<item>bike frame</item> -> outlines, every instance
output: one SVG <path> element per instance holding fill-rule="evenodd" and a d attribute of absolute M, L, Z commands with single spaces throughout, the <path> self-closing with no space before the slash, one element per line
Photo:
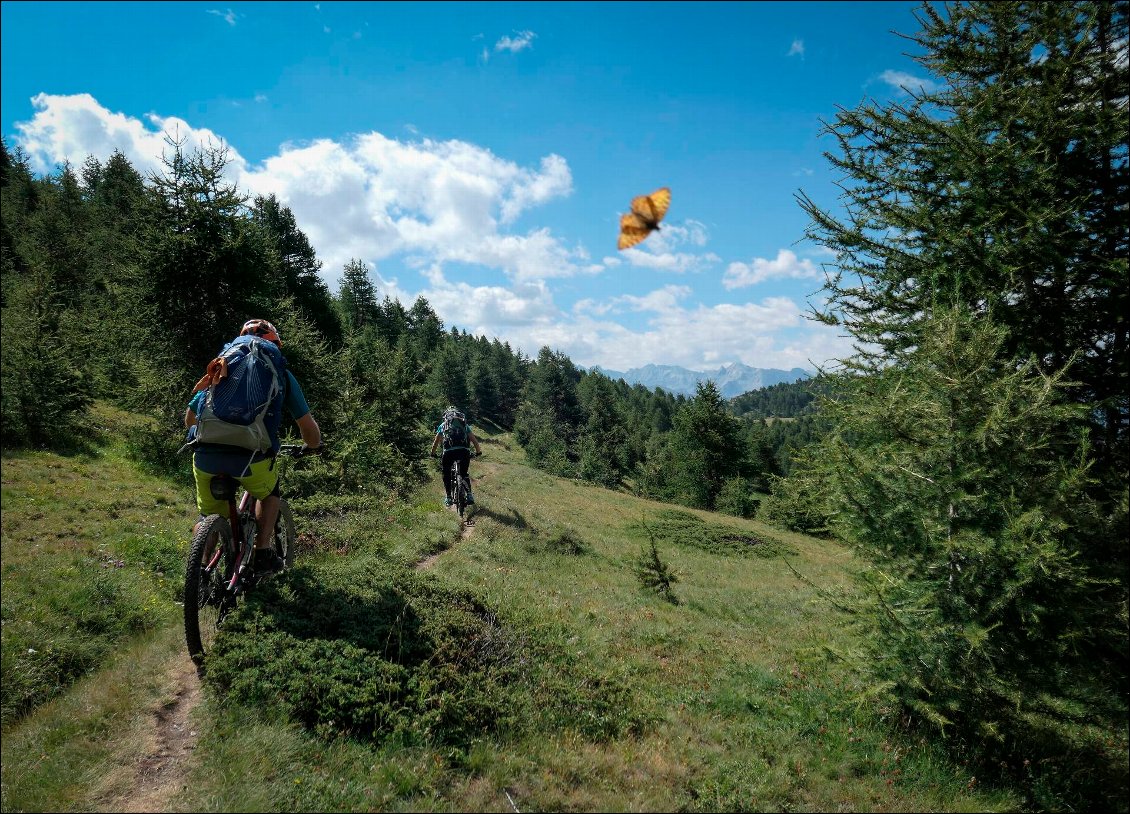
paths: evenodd
<path fill-rule="evenodd" d="M 251 535 L 247 534 L 242 518 L 246 516 L 253 523 L 257 524 L 256 511 L 258 500 L 244 489 L 237 506 L 236 498 L 239 488 L 238 481 L 229 475 L 223 474 L 215 477 L 227 479 L 229 488 L 228 509 L 228 520 L 232 535 L 233 544 L 236 549 L 235 566 L 225 589 L 230 593 L 237 592 L 251 558 L 255 532 Z M 224 553 L 218 547 L 205 569 L 205 573 L 211 574 Z M 301 447 L 287 444 L 280 447 L 279 456 L 283 454 L 292 454 Z"/>
<path fill-rule="evenodd" d="M 248 562 L 252 541 L 244 534 L 244 525 L 240 520 L 246 511 L 254 519 L 257 500 L 245 489 L 237 507 L 234 494 L 228 501 L 229 513 L 229 525 L 231 529 L 233 542 L 237 548 L 236 564 L 227 586 L 227 591 L 235 591 L 239 583 Z M 214 569 L 223 555 L 223 551 L 218 547 L 206 567 L 205 572 L 210 574 Z"/>

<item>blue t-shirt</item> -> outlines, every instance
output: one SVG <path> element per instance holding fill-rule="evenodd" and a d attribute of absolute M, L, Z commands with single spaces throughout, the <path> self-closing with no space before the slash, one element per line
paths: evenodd
<path fill-rule="evenodd" d="M 453 445 L 449 447 L 445 446 L 444 449 L 445 451 L 453 449 L 470 449 L 470 439 L 473 433 L 471 424 L 466 422 L 466 443 L 459 445 Z M 442 438 L 443 432 L 443 421 L 436 427 L 436 435 Z"/>
<path fill-rule="evenodd" d="M 280 446 L 279 431 L 282 417 L 280 413 L 274 420 L 267 420 L 266 426 L 271 438 L 272 448 L 270 453 L 254 452 L 231 446 L 202 443 L 195 448 L 195 461 L 198 467 L 205 471 L 210 471 L 201 463 L 206 463 L 216 456 L 222 456 L 225 460 L 234 456 L 253 462 L 264 459 L 277 452 Z M 289 369 L 285 374 L 283 406 L 297 421 L 307 415 L 310 410 L 301 387 Z M 208 390 L 203 390 L 194 394 L 187 407 L 199 417 Z M 189 431 L 189 440 L 195 437 L 195 425 Z"/>

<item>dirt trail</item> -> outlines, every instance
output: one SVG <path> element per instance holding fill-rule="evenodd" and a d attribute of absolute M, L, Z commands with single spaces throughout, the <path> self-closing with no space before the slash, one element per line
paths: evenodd
<path fill-rule="evenodd" d="M 453 546 L 435 553 L 418 562 L 415 566 L 415 570 L 426 570 L 433 566 L 442 554 L 452 550 Z M 471 534 L 474 528 L 474 519 L 465 521 L 462 525 L 460 533 L 460 542 L 465 541 Z"/>
<path fill-rule="evenodd" d="M 426 570 L 432 567 L 441 555 L 451 550 L 454 546 L 452 546 L 429 556 L 418 562 L 415 566 L 415 570 Z M 472 511 L 471 519 L 465 521 L 462 525 L 460 532 L 460 542 L 467 540 L 473 531 L 474 527 L 474 516 Z M 490 473 L 495 470 L 492 468 L 485 467 L 480 475 L 476 477 L 472 477 L 472 482 L 485 480 Z M 450 511 L 456 511 L 453 507 Z"/>
<path fill-rule="evenodd" d="M 167 675 L 173 694 L 172 700 L 152 710 L 149 723 L 150 730 L 146 735 L 144 753 L 137 759 L 132 786 L 107 804 L 103 810 L 127 812 L 163 812 L 169 810 L 176 797 L 184 788 L 190 759 L 198 736 L 190 721 L 193 711 L 201 701 L 201 685 L 194 665 L 183 653 L 171 661 Z"/>

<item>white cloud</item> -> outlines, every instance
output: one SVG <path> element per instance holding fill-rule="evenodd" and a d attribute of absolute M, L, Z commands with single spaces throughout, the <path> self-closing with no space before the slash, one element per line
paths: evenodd
<path fill-rule="evenodd" d="M 274 194 L 290 208 L 322 260 L 331 284 L 353 257 L 376 261 L 398 254 L 438 262 L 460 261 L 500 270 L 516 282 L 594 273 L 603 267 L 590 262 L 582 249 L 568 247 L 546 227 L 519 232 L 507 230 L 521 215 L 551 200 L 572 194 L 572 175 L 566 159 L 554 154 L 543 157 L 537 167 L 523 167 L 479 146 L 461 141 L 398 141 L 373 131 L 341 143 L 324 139 L 301 145 L 284 144 L 276 154 L 253 168 L 233 149 L 226 175 L 240 189 L 255 194 Z M 89 95 L 55 96 L 40 94 L 32 100 L 36 113 L 30 121 L 18 124 L 18 141 L 41 173 L 68 158 L 77 166 L 91 153 L 105 160 L 115 148 L 121 150 L 140 171 L 159 170 L 165 130 L 177 130 L 189 148 L 221 141 L 211 130 L 193 128 L 182 120 L 150 114 L 146 122 L 107 110 Z"/>
<path fill-rule="evenodd" d="M 878 78 L 892 87 L 907 93 L 931 93 L 938 90 L 939 86 L 929 78 L 920 78 L 904 72 L 890 69 L 880 74 Z"/>
<path fill-rule="evenodd" d="M 508 51 L 515 53 L 532 47 L 532 41 L 537 36 L 534 32 L 527 30 L 516 32 L 514 37 L 504 36 L 497 41 L 494 47 L 494 51 Z"/>
<path fill-rule="evenodd" d="M 800 319 L 798 306 L 783 298 L 719 305 L 690 304 L 692 288 L 671 284 L 643 294 L 582 301 L 566 314 L 554 301 L 553 280 L 634 267 L 680 272 L 698 271 L 720 260 L 706 249 L 710 236 L 704 224 L 691 220 L 666 225 L 638 248 L 593 261 L 582 246 L 568 245 L 547 226 L 514 227 L 544 203 L 572 194 L 572 172 L 565 158 L 551 153 L 532 166 L 519 165 L 475 144 L 457 140 L 395 139 L 373 132 L 345 139 L 281 145 L 275 155 L 253 166 L 231 148 L 227 180 L 250 194 L 276 194 L 291 210 L 322 262 L 327 283 L 335 290 L 343 265 L 358 258 L 374 270 L 389 267 L 420 270 L 425 282 L 420 290 L 377 274 L 378 290 L 407 304 L 423 294 L 446 323 L 503 340 L 533 356 L 543 344 L 562 350 L 578 363 L 624 369 L 655 361 L 701 368 L 716 360 L 736 360 L 762 367 L 810 366 L 810 359 L 823 361 L 837 342 L 827 329 Z M 38 172 L 47 172 L 66 159 L 78 166 L 90 153 L 104 160 L 117 148 L 140 172 L 160 171 L 166 129 L 177 131 L 188 149 L 222 142 L 216 133 L 154 112 L 141 119 L 109 111 L 89 95 L 59 96 L 40 94 L 33 99 L 34 117 L 16 125 L 16 139 Z M 737 286 L 750 284 L 754 276 L 808 271 L 806 264 L 782 250 L 776 261 L 760 261 L 728 273 Z M 646 320 L 642 327 L 630 328 L 615 321 L 617 313 L 627 320 Z M 609 244 L 616 238 L 610 223 Z"/>
<path fill-rule="evenodd" d="M 724 273 L 722 283 L 727 290 L 754 285 L 772 279 L 792 278 L 797 279 L 814 279 L 820 276 L 820 270 L 809 259 L 799 259 L 795 253 L 786 249 L 781 249 L 775 259 L 756 258 L 749 264 L 732 261 Z"/>
<path fill-rule="evenodd" d="M 528 329 L 534 326 L 546 326 L 554 324 L 562 316 L 546 283 L 540 280 L 519 283 L 510 287 L 496 286 L 475 286 L 463 281 L 449 282 L 438 264 L 423 272 L 430 285 L 421 292 L 446 325 L 457 324 L 474 334 L 495 335 L 499 332 L 515 328 Z"/>
<path fill-rule="evenodd" d="M 703 247 L 709 242 L 709 233 L 705 225 L 698 221 L 688 220 L 680 224 L 666 224 L 650 234 L 644 242 L 632 248 L 623 250 L 619 256 L 635 267 L 674 273 L 700 272 L 721 259 L 713 252 L 697 253 L 690 251 L 677 251 L 682 246 Z M 605 258 L 604 265 L 610 265 L 610 258 Z"/>
<path fill-rule="evenodd" d="M 16 123 L 17 141 L 27 154 L 35 171 L 44 173 L 66 160 L 78 166 L 91 154 L 105 160 L 116 150 L 120 150 L 140 173 L 162 170 L 160 157 L 167 150 L 166 133 L 184 139 L 186 151 L 210 144 L 220 144 L 223 140 L 211 130 L 193 127 L 178 117 L 162 117 L 152 112 L 146 116 L 146 122 L 104 109 L 89 93 L 63 96 L 40 93 L 31 99 L 35 114 L 30 121 Z M 235 181 L 247 164 L 235 150 L 229 148 L 228 179 Z"/>
<path fill-rule="evenodd" d="M 216 9 L 211 9 L 207 10 L 207 13 L 218 16 L 225 20 L 230 26 L 235 26 L 236 22 L 240 15 L 238 15 L 230 8 L 223 11 Z"/>
<path fill-rule="evenodd" d="M 849 355 L 851 344 L 833 329 L 805 319 L 799 306 L 785 297 L 766 298 L 759 303 L 727 303 L 716 305 L 683 305 L 690 295 L 690 288 L 670 285 L 640 297 L 622 296 L 600 303 L 588 299 L 577 303 L 570 318 L 510 331 L 505 338 L 523 348 L 540 348 L 543 344 L 566 353 L 577 364 L 623 370 L 658 361 L 699 370 L 716 368 L 721 361 L 740 361 L 750 366 L 789 369 L 796 367 L 810 368 L 828 359 Z M 610 318 L 627 310 L 653 314 L 644 329 L 634 330 Z"/>
<path fill-rule="evenodd" d="M 799 39 L 794 39 L 787 54 L 790 57 L 799 55 L 803 60 L 805 52 L 805 48 L 803 40 Z"/>

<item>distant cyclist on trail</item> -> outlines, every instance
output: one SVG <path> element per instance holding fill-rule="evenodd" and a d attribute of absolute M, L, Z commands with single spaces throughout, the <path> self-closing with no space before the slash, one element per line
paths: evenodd
<path fill-rule="evenodd" d="M 469 468 L 472 445 L 477 455 L 482 455 L 478 440 L 466 420 L 465 414 L 453 406 L 448 406 L 434 436 L 430 454 L 434 456 L 438 447 L 442 444 L 443 448 L 441 467 L 445 492 L 445 506 L 451 506 L 453 502 L 452 494 L 455 485 L 452 481 L 451 467 L 452 461 L 457 461 L 460 474 L 469 478 Z M 467 504 L 476 502 L 468 485 Z"/>
<path fill-rule="evenodd" d="M 272 546 L 279 505 L 279 480 L 275 465 L 280 446 L 279 433 L 284 407 L 295 419 L 307 451 L 313 455 L 321 451 L 322 436 L 299 384 L 287 367 L 281 351 L 281 340 L 274 324 L 262 319 L 251 319 L 243 325 L 239 335 L 209 365 L 205 376 L 198 382 L 183 419 L 189 430 L 189 444 L 194 448 L 193 467 L 200 517 L 193 531 L 208 514 L 226 514 L 227 504 L 212 495 L 210 484 L 214 476 L 225 473 L 235 478 L 257 501 L 257 533 L 255 543 L 254 569 L 262 575 L 281 571 L 285 565 Z"/>

